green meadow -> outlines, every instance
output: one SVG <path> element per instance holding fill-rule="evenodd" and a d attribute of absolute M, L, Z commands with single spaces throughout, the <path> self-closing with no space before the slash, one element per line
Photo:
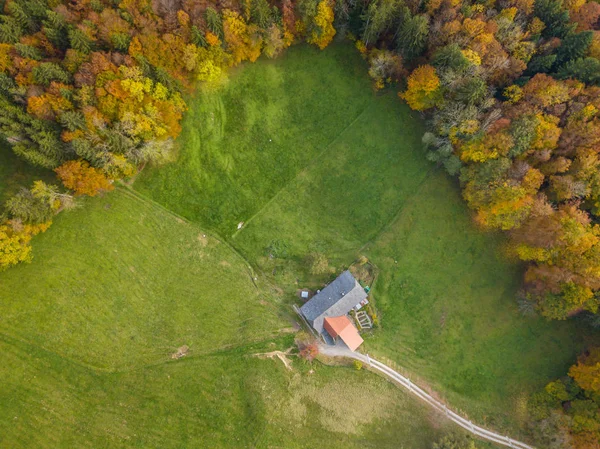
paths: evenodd
<path fill-rule="evenodd" d="M 393 89 L 374 93 L 359 54 L 350 45 L 329 48 L 322 52 L 306 47 L 293 48 L 278 61 L 260 61 L 239 71 L 223 89 L 194 99 L 185 123 L 178 164 L 144 172 L 134 188 L 193 221 L 213 229 L 243 254 L 257 270 L 286 293 L 284 301 L 292 302 L 297 288 L 321 286 L 361 256 L 367 256 L 380 270 L 373 294 L 381 319 L 381 327 L 368 337 L 364 349 L 382 358 L 442 394 L 452 404 L 479 421 L 517 434 L 524 424 L 528 395 L 566 371 L 590 337 L 582 322 L 552 322 L 519 314 L 516 298 L 522 274 L 521 267 L 505 258 L 502 237 L 475 228 L 455 181 L 425 159 L 420 140 L 424 127 L 418 115 L 399 100 Z M 307 255 L 323 253 L 330 262 L 332 274 L 314 277 L 306 268 Z M 196 116 L 212 118 L 201 126 L 191 124 Z M 309 67 L 301 62 L 313 60 Z"/>
<path fill-rule="evenodd" d="M 300 361 L 290 354 L 290 370 L 279 359 L 260 355 L 294 346 L 295 320 L 291 307 L 298 287 L 318 288 L 361 256 L 367 256 L 380 273 L 371 293 L 382 325 L 367 336 L 363 349 L 413 378 L 480 423 L 522 438 L 527 396 L 566 370 L 588 339 L 585 326 L 574 321 L 557 323 L 520 315 L 515 300 L 522 269 L 504 257 L 502 238 L 475 229 L 455 182 L 424 158 L 420 140 L 424 127 L 420 117 L 399 100 L 394 90 L 373 91 L 364 60 L 350 44 L 338 44 L 321 51 L 305 46 L 291 47 L 279 60 L 262 60 L 236 69 L 223 87 L 191 96 L 178 145 L 177 161 L 162 167 L 146 167 L 131 186 L 120 185 L 114 192 L 82 201 L 82 207 L 59 215 L 50 230 L 34 239 L 34 262 L 0 273 L 0 346 L 5 359 L 0 369 L 0 447 L 23 448 L 180 448 L 185 447 L 314 448 L 326 441 L 329 447 L 424 449 L 453 426 L 400 389 L 369 372 Z M 318 252 L 329 260 L 330 274 L 314 275 L 307 268 L 307 257 Z"/>
<path fill-rule="evenodd" d="M 226 244 L 195 225 L 122 187 L 102 197 L 86 200 L 82 208 L 61 214 L 49 231 L 37 238 L 34 262 L 0 273 L 0 349 L 4 358 L 0 371 L 0 448 L 174 448 L 189 447 L 228 448 L 315 447 L 324 437 L 332 448 L 363 447 L 396 448 L 399 440 L 413 447 L 426 447 L 451 427 L 436 414 L 399 389 L 375 375 L 348 368 L 308 364 L 289 354 L 290 370 L 278 359 L 259 355 L 277 350 L 287 350 L 294 346 L 293 323 L 278 312 L 281 299 L 275 289 L 260 281 L 244 259 Z M 173 358 L 181 350 L 186 356 Z"/>

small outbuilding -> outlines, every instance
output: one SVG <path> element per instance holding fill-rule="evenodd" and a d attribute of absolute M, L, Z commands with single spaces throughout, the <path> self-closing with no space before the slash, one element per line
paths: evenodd
<path fill-rule="evenodd" d="M 363 341 L 354 325 L 347 315 L 353 309 L 367 298 L 367 293 L 349 271 L 345 271 L 309 301 L 300 308 L 302 313 L 310 325 L 320 334 L 327 334 L 335 341 L 339 338 L 352 350 L 357 349 Z"/>
<path fill-rule="evenodd" d="M 358 331 L 347 315 L 336 317 L 328 317 L 324 319 L 324 328 L 335 341 L 339 338 L 345 343 L 347 347 L 353 351 L 357 349 L 363 342 L 363 340 Z"/>

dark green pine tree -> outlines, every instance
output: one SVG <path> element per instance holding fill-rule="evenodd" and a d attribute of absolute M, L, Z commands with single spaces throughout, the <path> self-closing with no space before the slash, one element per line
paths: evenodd
<path fill-rule="evenodd" d="M 532 76 L 538 73 L 546 73 L 550 72 L 552 68 L 555 63 L 557 56 L 556 54 L 552 54 L 548 55 L 544 55 L 534 56 L 530 61 L 527 66 L 526 75 Z"/>
<path fill-rule="evenodd" d="M 29 189 L 23 189 L 6 202 L 6 207 L 11 216 L 21 219 L 24 223 L 36 224 L 48 222 L 52 219 L 54 212 L 49 203 L 44 198 L 36 197 Z"/>
<path fill-rule="evenodd" d="M 58 81 L 67 85 L 70 81 L 70 74 L 60 66 L 58 64 L 50 62 L 44 62 L 34 68 L 32 71 L 36 83 L 42 85 L 47 86 L 53 81 Z"/>
<path fill-rule="evenodd" d="M 67 25 L 62 16 L 53 11 L 48 11 L 46 19 L 43 22 L 43 31 L 47 38 L 58 48 L 62 50 L 66 50 L 69 48 L 70 44 Z"/>
<path fill-rule="evenodd" d="M 429 24 L 427 18 L 423 15 L 412 15 L 406 7 L 402 20 L 398 29 L 396 42 L 397 48 L 407 62 L 419 56 L 425 51 L 429 29 Z"/>
<path fill-rule="evenodd" d="M 152 65 L 150 63 L 147 58 L 140 54 L 138 54 L 133 58 L 137 61 L 136 62 L 142 71 L 144 76 L 150 78 L 154 77 L 154 69 Z"/>
<path fill-rule="evenodd" d="M 5 73 L 0 73 L 0 94 L 7 95 L 8 99 L 12 93 L 17 87 L 16 83 L 14 81 L 10 76 Z"/>
<path fill-rule="evenodd" d="M 25 8 L 18 3 L 13 1 L 6 6 L 6 9 L 12 18 L 13 17 L 22 29 L 31 32 L 35 32 L 36 25 L 34 19 L 25 9 Z"/>
<path fill-rule="evenodd" d="M 530 147 L 531 142 L 533 141 L 536 135 L 536 129 L 540 121 L 533 115 L 523 115 L 512 121 L 509 129 L 515 145 L 509 150 L 509 157 L 514 158 L 526 152 Z"/>
<path fill-rule="evenodd" d="M 207 26 L 210 31 L 221 39 L 223 38 L 223 26 L 222 19 L 218 11 L 211 7 L 208 7 L 205 13 Z"/>
<path fill-rule="evenodd" d="M 100 152 L 96 151 L 91 142 L 86 139 L 78 138 L 71 141 L 71 147 L 76 156 L 86 160 L 92 164 L 93 167 L 99 164 L 99 157 L 101 154 Z"/>
<path fill-rule="evenodd" d="M 403 15 L 410 14 L 409 9 L 403 6 L 403 2 L 396 0 L 381 2 L 371 2 L 361 15 L 361 19 L 363 23 L 363 29 L 361 34 L 361 38 L 366 45 L 372 45 L 376 43 L 380 37 L 389 31 L 397 29 L 399 21 L 401 21 Z"/>
<path fill-rule="evenodd" d="M 488 91 L 488 87 L 485 81 L 479 77 L 475 77 L 465 81 L 463 84 L 456 89 L 456 99 L 466 104 L 471 105 L 480 104 L 486 98 Z"/>
<path fill-rule="evenodd" d="M 117 50 L 126 53 L 128 49 L 130 44 L 131 38 L 128 34 L 124 33 L 114 33 L 110 35 L 110 40 L 113 47 Z"/>
<path fill-rule="evenodd" d="M 153 79 L 165 86 L 169 91 L 174 92 L 183 92 L 183 87 L 180 81 L 172 77 L 169 72 L 161 67 L 155 67 L 153 75 Z"/>
<path fill-rule="evenodd" d="M 192 43 L 199 47 L 205 47 L 208 45 L 207 44 L 204 33 L 196 26 L 194 25 L 191 29 L 191 39 Z"/>
<path fill-rule="evenodd" d="M 463 54 L 459 45 L 455 43 L 453 43 L 440 48 L 433 54 L 432 63 L 437 69 L 442 70 L 450 69 L 459 72 L 463 72 L 471 66 L 471 63 Z"/>
<path fill-rule="evenodd" d="M 15 18 L 3 14 L 0 18 L 0 42 L 5 43 L 10 43 L 12 44 L 17 43 L 24 33 L 23 29 Z"/>
<path fill-rule="evenodd" d="M 32 32 L 36 32 L 41 30 L 42 21 L 46 18 L 49 11 L 51 11 L 53 6 L 49 6 L 47 0 L 13 0 L 21 5 L 30 18 L 32 22 L 32 28 L 29 30 Z"/>
<path fill-rule="evenodd" d="M 35 118 L 24 111 L 22 107 L 13 103 L 3 90 L 0 94 L 0 135 L 5 138 L 12 147 L 14 152 L 32 164 L 52 169 L 57 167 L 66 159 L 67 151 L 66 147 L 60 139 L 60 128 L 49 122 Z"/>
<path fill-rule="evenodd" d="M 15 43 L 15 48 L 17 52 L 20 56 L 38 61 L 42 59 L 43 56 L 41 51 L 35 47 L 19 43 Z"/>
<path fill-rule="evenodd" d="M 577 33 L 572 33 L 566 36 L 556 51 L 556 60 L 554 64 L 554 68 L 557 69 L 570 62 L 584 57 L 588 49 L 592 42 L 593 36 L 593 31 L 584 31 Z"/>
<path fill-rule="evenodd" d="M 85 116 L 79 111 L 64 111 L 59 118 L 59 122 L 62 127 L 70 131 L 75 131 L 79 129 L 84 129 L 86 125 Z"/>
<path fill-rule="evenodd" d="M 542 32 L 543 37 L 558 37 L 562 39 L 575 29 L 576 25 L 571 23 L 568 10 L 563 6 L 563 0 L 535 0 L 534 12 L 537 17 L 544 22 L 545 26 L 544 30 Z"/>
<path fill-rule="evenodd" d="M 270 6 L 266 0 L 253 0 L 251 3 L 250 12 L 250 16 L 251 22 L 255 23 L 261 28 L 266 30 L 273 22 L 272 11 Z"/>
<path fill-rule="evenodd" d="M 42 22 L 46 17 L 49 10 L 48 4 L 43 0 L 14 0 L 7 4 L 5 10 L 19 25 L 23 30 L 28 32 L 28 34 L 33 34 L 37 32 L 41 29 Z"/>
<path fill-rule="evenodd" d="M 70 44 L 72 48 L 84 54 L 88 54 L 92 51 L 93 47 L 93 42 L 84 32 L 77 28 L 71 28 L 68 33 Z"/>
<path fill-rule="evenodd" d="M 573 60 L 562 66 L 557 73 L 557 77 L 561 79 L 574 78 L 582 81 L 587 84 L 591 84 L 600 85 L 600 61 L 595 58 L 590 57 Z"/>

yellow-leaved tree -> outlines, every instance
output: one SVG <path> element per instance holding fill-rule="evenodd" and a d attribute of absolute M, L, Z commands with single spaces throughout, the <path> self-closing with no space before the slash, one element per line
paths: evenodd
<path fill-rule="evenodd" d="M 233 59 L 233 63 L 236 65 L 243 61 L 248 60 L 254 62 L 260 56 L 262 43 L 262 38 L 256 25 L 248 25 L 242 16 L 237 12 L 226 9 L 223 12 L 223 25 L 225 40 L 231 53 Z"/>
<path fill-rule="evenodd" d="M 31 247 L 30 242 L 33 236 L 48 229 L 51 223 L 45 223 L 33 225 L 29 224 L 24 225 L 18 221 L 10 220 L 0 224 L 0 272 L 11 266 L 23 262 L 29 262 L 31 259 Z"/>
<path fill-rule="evenodd" d="M 407 89 L 404 93 L 399 94 L 408 104 L 414 110 L 422 111 L 435 106 L 442 100 L 442 93 L 439 79 L 433 66 L 429 65 L 423 65 L 415 69 L 409 77 Z"/>
<path fill-rule="evenodd" d="M 328 0 L 323 0 L 318 4 L 317 13 L 314 19 L 314 24 L 315 26 L 311 34 L 308 38 L 308 42 L 316 45 L 322 50 L 331 42 L 336 33 L 336 31 L 333 26 L 334 14 L 332 7 Z"/>

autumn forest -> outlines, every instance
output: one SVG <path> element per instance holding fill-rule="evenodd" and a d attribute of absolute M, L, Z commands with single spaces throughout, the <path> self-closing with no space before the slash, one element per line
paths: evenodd
<path fill-rule="evenodd" d="M 539 314 L 547 320 L 582 320 L 600 330 L 600 3 L 590 0 L 137 0 L 3 0 L 0 21 L 0 136 L 20 160 L 55 173 L 56 180 L 40 179 L 15 191 L 0 209 L 0 271 L 36 258 L 36 235 L 48 231 L 55 216 L 77 206 L 81 197 L 103 195 L 149 166 L 160 168 L 177 161 L 177 141 L 189 99 L 224 86 L 233 67 L 262 58 L 277 58 L 290 46 L 304 43 L 323 49 L 338 40 L 349 40 L 367 64 L 373 91 L 393 91 L 425 122 L 422 156 L 457 180 L 479 232 L 503 234 L 505 258 L 525 267 L 516 299 L 520 309 Z M 529 399 L 529 428 L 539 448 L 600 449 L 600 348 L 589 347 L 563 377 L 553 381 Z"/>

